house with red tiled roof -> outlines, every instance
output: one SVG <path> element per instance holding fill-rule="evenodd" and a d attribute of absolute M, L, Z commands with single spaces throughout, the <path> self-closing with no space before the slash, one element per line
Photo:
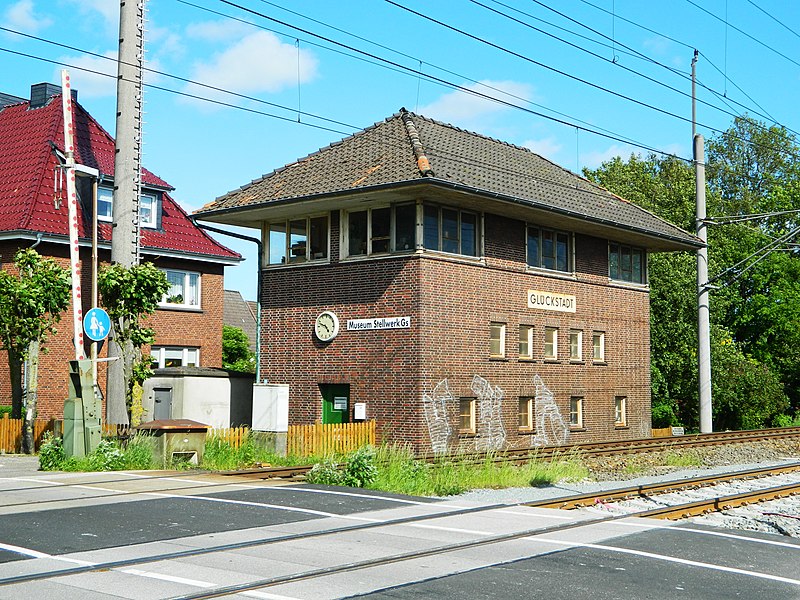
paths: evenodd
<path fill-rule="evenodd" d="M 221 366 L 224 267 L 239 263 L 241 256 L 213 239 L 195 224 L 170 195 L 173 188 L 158 176 L 143 168 L 140 202 L 141 260 L 151 262 L 164 271 L 172 287 L 149 324 L 156 330 L 156 341 L 149 350 L 159 366 Z M 17 248 L 34 246 L 40 254 L 52 257 L 65 266 L 69 265 L 69 237 L 65 181 L 63 177 L 64 151 L 63 118 L 60 86 L 44 83 L 31 86 L 30 99 L 0 94 L 0 263 L 4 269 L 11 265 Z M 81 105 L 74 101 L 75 159 L 78 166 L 77 189 L 81 206 L 79 222 L 80 253 L 83 290 L 91 291 L 91 248 L 94 187 L 97 191 L 98 255 L 101 265 L 110 261 L 115 140 Z M 49 350 L 39 361 L 39 417 L 60 417 L 68 390 L 68 361 L 75 356 L 69 328 L 63 320 L 58 333 L 46 343 Z M 11 403 L 10 382 L 5 358 L 0 356 L 0 404 Z M 83 311 L 90 309 L 91 294 L 85 292 Z M 101 390 L 105 388 L 105 367 L 99 369 Z"/>

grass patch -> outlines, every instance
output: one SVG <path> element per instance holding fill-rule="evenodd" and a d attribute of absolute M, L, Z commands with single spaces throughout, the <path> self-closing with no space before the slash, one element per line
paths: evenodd
<path fill-rule="evenodd" d="M 253 467 L 257 465 L 270 466 L 290 466 L 311 464 L 319 460 L 314 457 L 281 456 L 257 441 L 252 435 L 248 434 L 239 447 L 235 447 L 223 438 L 211 435 L 206 438 L 203 460 L 200 467 L 209 470 L 233 470 Z"/>
<path fill-rule="evenodd" d="M 481 461 L 444 459 L 429 464 L 415 459 L 410 449 L 396 446 L 383 446 L 376 451 L 377 476 L 369 488 L 412 495 L 433 496 L 445 496 L 459 494 L 470 489 L 538 486 L 547 485 L 558 481 L 584 479 L 589 472 L 578 460 L 570 456 L 560 457 L 547 461 L 534 458 L 527 463 L 518 465 L 508 461 L 497 461 L 495 455 L 487 454 Z"/>
<path fill-rule="evenodd" d="M 664 458 L 664 465 L 672 467 L 699 467 L 703 465 L 703 458 L 695 451 L 690 450 L 686 451 L 673 451 L 667 452 Z"/>

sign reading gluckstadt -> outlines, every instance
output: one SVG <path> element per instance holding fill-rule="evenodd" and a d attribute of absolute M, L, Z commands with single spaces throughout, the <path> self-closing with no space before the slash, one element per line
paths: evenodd
<path fill-rule="evenodd" d="M 535 290 L 528 290 L 528 308 L 564 312 L 576 313 L 576 296 Z"/>
<path fill-rule="evenodd" d="M 411 316 L 405 316 L 403 317 L 380 318 L 366 319 L 352 319 L 347 321 L 347 331 L 361 331 L 391 329 L 403 329 L 411 327 Z"/>

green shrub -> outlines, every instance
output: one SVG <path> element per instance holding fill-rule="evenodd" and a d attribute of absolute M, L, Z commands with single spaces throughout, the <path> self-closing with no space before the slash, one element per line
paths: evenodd
<path fill-rule="evenodd" d="M 111 440 L 103 439 L 98 444 L 97 448 L 87 457 L 90 469 L 88 470 L 97 471 L 108 471 L 121 470 L 126 467 L 125 455 L 117 443 Z"/>
<path fill-rule="evenodd" d="M 377 479 L 378 471 L 376 464 L 376 450 L 370 446 L 365 446 L 345 456 L 343 464 L 339 464 L 332 458 L 327 458 L 315 464 L 306 476 L 306 482 L 325 485 L 339 485 L 353 487 L 367 487 Z"/>
<path fill-rule="evenodd" d="M 8 405 L 0 405 L 0 418 L 4 418 L 2 417 L 7 414 L 10 416 L 12 412 L 12 406 Z"/>
<path fill-rule="evenodd" d="M 311 470 L 306 474 L 305 481 L 312 484 L 327 485 L 344 485 L 343 480 L 343 474 L 338 465 L 332 458 L 327 458 L 315 464 L 314 464 Z"/>
<path fill-rule="evenodd" d="M 52 432 L 46 431 L 44 435 L 39 451 L 39 468 L 44 471 L 61 470 L 66 458 L 63 446 L 62 439 L 54 436 Z"/>

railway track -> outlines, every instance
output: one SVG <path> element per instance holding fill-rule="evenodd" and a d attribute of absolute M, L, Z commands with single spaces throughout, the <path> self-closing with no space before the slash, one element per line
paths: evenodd
<path fill-rule="evenodd" d="M 496 452 L 492 460 L 499 463 L 504 462 L 523 463 L 532 460 L 546 460 L 562 456 L 574 454 L 581 457 L 598 457 L 619 454 L 631 454 L 693 448 L 738 443 L 750 443 L 771 440 L 800 438 L 800 427 L 745 431 L 723 432 L 707 434 L 696 434 L 665 438 L 647 438 L 610 442 L 577 444 L 566 446 L 550 446 L 500 451 Z M 311 469 L 311 465 L 290 467 L 263 467 L 224 472 L 227 475 L 255 479 L 288 478 L 302 477 Z M 472 454 L 458 453 L 456 454 L 438 455 L 428 454 L 420 456 L 420 460 L 431 462 L 485 462 L 487 454 Z"/>

